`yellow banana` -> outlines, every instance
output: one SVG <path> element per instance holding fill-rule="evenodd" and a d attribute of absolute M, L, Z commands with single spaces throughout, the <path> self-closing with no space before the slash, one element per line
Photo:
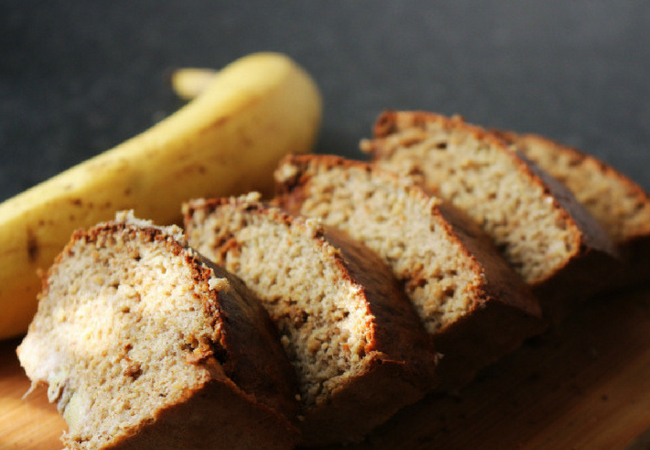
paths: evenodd
<path fill-rule="evenodd" d="M 320 124 L 322 105 L 318 90 L 310 77 L 286 56 L 270 53 L 261 53 L 245 57 L 214 73 L 206 86 L 192 102 L 152 128 L 116 147 L 60 174 L 0 204 L 0 339 L 24 333 L 36 309 L 40 281 L 36 270 L 47 268 L 69 239 L 73 230 L 112 218 L 117 210 L 134 209 L 137 216 L 165 224 L 180 221 L 180 204 L 189 198 L 231 195 L 251 190 L 271 191 L 272 172 L 281 157 L 290 152 L 302 153 L 311 150 Z"/>
<path fill-rule="evenodd" d="M 216 73 L 214 70 L 197 68 L 181 68 L 173 72 L 171 77 L 172 87 L 177 96 L 185 100 L 191 100 L 198 96 L 209 84 L 212 80 Z"/>

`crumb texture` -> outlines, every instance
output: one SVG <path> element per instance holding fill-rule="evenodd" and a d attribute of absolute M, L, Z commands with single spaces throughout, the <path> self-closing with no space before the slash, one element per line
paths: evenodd
<path fill-rule="evenodd" d="M 300 169 L 287 160 L 275 176 L 280 183 L 287 181 L 284 174 L 299 171 L 308 181 L 304 198 L 297 211 L 307 216 L 319 218 L 326 224 L 341 229 L 376 252 L 388 264 L 397 279 L 402 281 L 406 291 L 428 331 L 433 334 L 443 329 L 465 314 L 480 301 L 481 286 L 484 282 L 483 274 L 453 234 L 451 229 L 438 210 L 439 200 L 427 196 L 415 187 L 405 185 L 389 174 L 381 173 L 363 164 L 348 164 L 342 160 L 311 159 L 311 164 L 306 163 Z"/>
<path fill-rule="evenodd" d="M 515 142 L 519 150 L 566 186 L 599 222 L 617 243 L 624 244 L 637 237 L 650 235 L 650 198 L 639 186 L 615 170 L 596 159 L 571 148 L 560 145 L 541 137 L 534 135 L 513 135 L 508 136 Z"/>
<path fill-rule="evenodd" d="M 433 115 L 422 116 L 410 113 L 395 113 L 394 119 L 385 135 L 363 144 L 365 149 L 373 152 L 377 166 L 419 182 L 472 217 L 490 236 L 516 271 L 531 285 L 540 282 L 555 274 L 578 250 L 575 226 L 557 206 L 552 196 L 546 193 L 542 183 L 531 181 L 532 176 L 523 163 L 506 145 L 491 135 L 465 124 L 460 118 L 449 119 Z"/>
<path fill-rule="evenodd" d="M 182 257 L 176 257 L 170 252 L 182 252 L 180 245 L 170 245 L 171 237 L 154 233 L 129 227 L 115 233 L 101 229 L 94 234 L 77 236 L 50 272 L 47 287 L 40 301 L 39 310 L 19 351 L 21 362 L 32 380 L 49 382 L 48 398 L 57 404 L 70 428 L 63 440 L 69 448 L 88 449 L 102 448 L 134 433 L 141 424 L 152 421 L 156 411 L 183 401 L 211 378 L 207 370 L 196 363 L 211 354 L 216 331 L 201 302 L 211 299 L 206 282 L 197 283 L 195 273 Z"/>
<path fill-rule="evenodd" d="M 345 386 L 347 381 L 360 373 L 368 356 L 366 350 L 373 328 L 373 317 L 369 315 L 362 288 L 350 280 L 339 262 L 340 253 L 323 239 L 320 227 L 312 221 L 288 217 L 275 208 L 261 209 L 253 197 L 219 205 L 214 209 L 193 207 L 191 222 L 187 227 L 188 240 L 197 250 L 242 278 L 250 289 L 260 298 L 279 328 L 283 344 L 298 373 L 301 401 L 308 408 L 324 401 L 338 387 Z"/>

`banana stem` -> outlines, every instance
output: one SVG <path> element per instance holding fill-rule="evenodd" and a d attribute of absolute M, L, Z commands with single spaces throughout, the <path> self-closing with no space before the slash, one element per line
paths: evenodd
<path fill-rule="evenodd" d="M 197 97 L 209 84 L 217 72 L 217 71 L 209 69 L 193 68 L 181 68 L 174 71 L 171 76 L 171 81 L 172 89 L 179 98 L 189 101 Z"/>

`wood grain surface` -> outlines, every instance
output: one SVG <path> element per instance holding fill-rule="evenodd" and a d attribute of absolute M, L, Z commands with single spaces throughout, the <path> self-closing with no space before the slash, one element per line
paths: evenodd
<path fill-rule="evenodd" d="M 366 442 L 345 447 L 346 450 L 428 449 L 628 449 L 640 450 L 650 448 L 650 360 L 650 287 L 593 299 L 556 329 L 530 341 L 517 351 L 485 370 L 476 381 L 455 395 L 443 397 L 432 395 L 404 410 L 370 436 Z M 30 385 L 16 359 L 15 348 L 19 340 L 0 342 L 0 449 L 48 450 L 61 448 L 59 438 L 66 425 L 53 406 L 47 403 L 44 388 L 22 399 Z"/>

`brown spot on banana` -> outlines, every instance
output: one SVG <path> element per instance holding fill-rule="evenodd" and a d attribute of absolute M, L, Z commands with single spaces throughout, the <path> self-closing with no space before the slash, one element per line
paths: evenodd
<path fill-rule="evenodd" d="M 40 246 L 38 240 L 36 236 L 31 228 L 27 228 L 27 241 L 26 248 L 29 262 L 33 264 L 37 261 L 40 251 Z"/>

